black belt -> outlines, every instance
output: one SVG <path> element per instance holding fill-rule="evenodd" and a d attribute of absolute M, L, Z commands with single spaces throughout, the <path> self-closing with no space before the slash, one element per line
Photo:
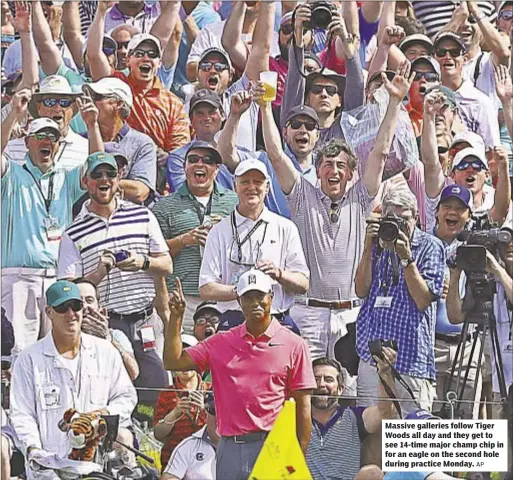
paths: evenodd
<path fill-rule="evenodd" d="M 308 299 L 307 303 L 309 307 L 326 308 L 340 310 L 349 310 L 358 307 L 362 305 L 363 301 L 359 299 L 346 301 L 327 301 L 312 299 Z"/>
<path fill-rule="evenodd" d="M 260 432 L 255 432 L 243 435 L 233 436 L 222 436 L 227 440 L 233 441 L 234 443 L 239 444 L 254 443 L 265 440 L 270 432 L 262 431 L 258 431 Z"/>
<path fill-rule="evenodd" d="M 455 345 L 459 343 L 461 338 L 461 334 L 447 334 L 435 333 L 435 339 L 438 340 L 443 341 L 449 344 Z M 471 334 L 468 334 L 466 340 L 466 341 L 470 341 L 473 338 Z"/>
<path fill-rule="evenodd" d="M 272 314 L 272 316 L 276 318 L 278 321 L 282 321 L 285 315 L 287 315 L 290 313 L 290 309 L 287 310 L 283 312 L 277 313 Z"/>
<path fill-rule="evenodd" d="M 109 318 L 116 319 L 127 322 L 135 322 L 141 320 L 150 316 L 153 314 L 153 309 L 155 308 L 151 305 L 141 311 L 127 314 L 121 314 L 114 311 L 108 311 Z"/>

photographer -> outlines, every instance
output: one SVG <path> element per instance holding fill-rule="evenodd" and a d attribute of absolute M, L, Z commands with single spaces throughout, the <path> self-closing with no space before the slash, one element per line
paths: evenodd
<path fill-rule="evenodd" d="M 398 347 L 396 370 L 401 374 L 422 408 L 430 409 L 435 392 L 433 383 L 435 379 L 434 336 L 436 313 L 433 302 L 442 296 L 445 265 L 445 253 L 440 240 L 416 228 L 417 216 L 417 202 L 412 193 L 405 191 L 391 191 L 384 197 L 382 210 L 385 218 L 380 221 L 372 218 L 368 223 L 364 252 L 355 277 L 355 289 L 358 296 L 365 299 L 357 320 L 357 351 L 361 359 L 359 367 L 358 397 L 377 397 L 378 377 L 375 368 L 370 364 L 371 356 L 368 342 L 378 339 L 396 340 Z M 404 415 L 416 407 L 413 401 L 405 401 L 401 404 Z M 409 394 L 402 385 L 398 385 L 398 398 L 407 398 Z M 362 405 L 367 406 L 369 402 L 365 400 Z"/>

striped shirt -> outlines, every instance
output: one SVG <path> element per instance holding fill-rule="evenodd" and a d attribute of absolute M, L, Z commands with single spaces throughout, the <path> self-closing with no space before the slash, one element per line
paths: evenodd
<path fill-rule="evenodd" d="M 367 435 L 363 420 L 363 408 L 339 407 L 325 426 L 312 418 L 312 431 L 306 455 L 307 464 L 313 478 L 320 480 L 343 479 L 353 479 L 360 468 L 360 459 L 361 443 Z"/>
<path fill-rule="evenodd" d="M 372 199 L 362 181 L 357 181 L 348 191 L 339 203 L 337 222 L 331 223 L 330 215 L 331 199 L 324 194 L 321 189 L 314 186 L 301 176 L 287 199 L 291 213 L 291 218 L 298 228 L 310 273 L 310 282 L 309 297 L 328 301 L 347 300 L 355 298 L 354 281 L 357 267 L 362 256 L 366 226 L 365 221 L 371 210 Z"/>
<path fill-rule="evenodd" d="M 207 209 L 190 192 L 185 182 L 175 193 L 160 200 L 153 209 L 165 239 L 173 239 L 201 225 Z M 183 290 L 186 295 L 199 295 L 199 275 L 201 264 L 201 255 L 200 246 L 195 245 L 183 249 L 179 254 L 174 257 L 174 274 L 167 277 L 167 285 L 170 292 L 175 289 L 175 278 L 179 277 L 182 283 Z M 230 214 L 238 203 L 238 197 L 234 192 L 222 187 L 216 182 L 212 196 L 210 215 L 217 215 L 224 217 Z"/>
<path fill-rule="evenodd" d="M 108 250 L 115 252 L 126 250 L 141 254 L 159 254 L 167 252 L 168 248 L 153 213 L 145 207 L 133 204 L 119 199 L 116 208 L 108 219 L 90 212 L 87 208 L 90 202 L 86 203 L 77 217 L 64 234 L 59 251 L 58 278 L 75 278 L 87 275 L 96 270 L 103 251 Z M 108 310 L 123 314 L 139 312 L 151 304 L 155 296 L 153 277 L 146 271 L 129 272 L 113 268 L 98 286 L 101 302 Z"/>
<path fill-rule="evenodd" d="M 451 21 L 453 12 L 460 2 L 458 1 L 448 1 L 436 0 L 432 1 L 426 0 L 413 0 L 413 6 L 416 18 L 426 27 L 427 32 L 430 37 L 434 36 Z M 490 1 L 478 1 L 477 3 L 480 9 L 489 17 L 490 21 L 495 21 L 496 17 L 495 5 Z"/>
<path fill-rule="evenodd" d="M 89 149 L 88 140 L 75 133 L 70 127 L 68 133 L 61 141 L 61 144 L 54 160 L 55 165 L 65 169 L 70 169 L 81 166 L 84 164 L 89 154 Z M 28 151 L 25 142 L 25 138 L 19 138 L 8 142 L 5 153 L 13 162 L 23 165 L 26 159 L 25 157 Z"/>

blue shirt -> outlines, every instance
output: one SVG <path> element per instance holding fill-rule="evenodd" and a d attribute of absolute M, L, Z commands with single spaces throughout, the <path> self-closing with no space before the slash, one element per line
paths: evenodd
<path fill-rule="evenodd" d="M 435 379 L 434 339 L 435 333 L 436 313 L 434 301 L 424 312 L 419 310 L 409 292 L 404 275 L 403 267 L 399 266 L 399 277 L 398 284 L 394 286 L 392 280 L 391 256 L 397 253 L 384 250 L 377 256 L 377 246 L 374 246 L 372 256 L 372 282 L 369 294 L 360 310 L 356 324 L 357 328 L 357 352 L 363 361 L 370 361 L 371 357 L 368 342 L 375 339 L 392 339 L 397 341 L 398 347 L 396 369 L 400 373 L 420 378 Z M 441 298 L 446 264 L 444 246 L 439 239 L 415 228 L 411 243 L 411 252 L 421 276 L 436 299 Z M 375 307 L 377 297 L 391 297 L 391 308 Z"/>
<path fill-rule="evenodd" d="M 1 210 L 2 214 L 1 224 L 2 240 L 1 251 L 2 255 L 1 264 L 2 268 L 15 267 L 44 268 L 55 268 L 57 263 L 59 240 L 48 241 L 47 236 L 45 222 L 48 216 L 55 218 L 62 233 L 72 220 L 72 207 L 84 192 L 80 189 L 81 167 L 77 167 L 71 170 L 56 166 L 44 174 L 34 165 L 27 153 L 25 167 L 8 160 L 7 170 L 1 181 L 2 190 L 1 194 L 2 200 Z M 48 215 L 42 191 L 47 199 L 50 186 L 53 176 L 53 193 Z M 37 187 L 36 181 L 40 184 L 41 189 Z"/>

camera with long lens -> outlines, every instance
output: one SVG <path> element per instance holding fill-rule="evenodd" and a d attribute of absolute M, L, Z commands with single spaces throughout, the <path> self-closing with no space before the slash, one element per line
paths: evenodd
<path fill-rule="evenodd" d="M 398 239 L 400 230 L 407 235 L 407 222 L 403 219 L 392 214 L 389 214 L 379 220 L 380 226 L 378 232 L 378 238 L 383 241 L 388 242 L 394 242 Z"/>
<path fill-rule="evenodd" d="M 396 340 L 379 339 L 375 339 L 368 342 L 369 349 L 371 353 L 371 355 L 376 356 L 379 358 L 384 359 L 383 350 L 384 347 L 388 347 L 391 348 L 397 352 L 398 350 L 397 344 Z"/>
<path fill-rule="evenodd" d="M 326 30 L 333 19 L 333 13 L 337 12 L 337 7 L 328 1 L 320 0 L 307 5 L 311 8 L 311 20 L 304 23 L 304 27 L 308 29 L 324 29 Z"/>

